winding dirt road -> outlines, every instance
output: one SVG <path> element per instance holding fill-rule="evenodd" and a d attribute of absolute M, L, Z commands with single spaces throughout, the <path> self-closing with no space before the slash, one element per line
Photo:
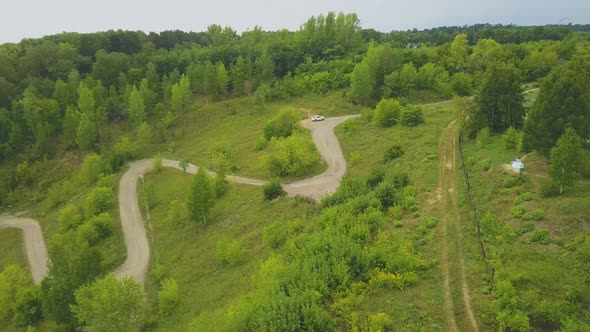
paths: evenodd
<path fill-rule="evenodd" d="M 137 185 L 140 178 L 152 169 L 152 159 L 145 159 L 129 163 L 129 168 L 123 175 L 120 181 L 119 196 L 120 217 L 127 250 L 127 257 L 124 263 L 113 272 L 117 278 L 130 277 L 142 284 L 149 265 L 150 251 L 145 228 L 145 224 L 140 211 L 137 194 Z M 346 171 L 346 163 L 338 141 L 334 133 L 334 127 L 348 119 L 359 117 L 359 115 L 344 116 L 329 118 L 321 122 L 302 121 L 302 125 L 310 129 L 313 140 L 319 152 L 328 165 L 328 169 L 322 174 L 303 180 L 285 184 L 284 188 L 288 196 L 303 195 L 316 200 L 335 191 Z M 13 216 L 2 216 L 0 220 L 0 227 L 14 227 L 22 229 L 25 234 L 25 243 L 34 280 L 37 284 L 46 276 L 48 259 L 47 252 L 39 224 L 35 220 Z M 264 185 L 267 181 L 229 175 L 226 179 L 237 183 L 258 186 Z M 172 168 L 181 169 L 178 161 L 165 159 L 162 166 Z M 197 166 L 191 164 L 187 169 L 188 173 L 194 174 L 199 170 Z"/>

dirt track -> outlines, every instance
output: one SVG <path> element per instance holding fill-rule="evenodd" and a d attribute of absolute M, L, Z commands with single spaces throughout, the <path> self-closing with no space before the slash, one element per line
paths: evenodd
<path fill-rule="evenodd" d="M 439 143 L 440 169 L 438 194 L 439 192 L 439 210 L 441 218 L 441 267 L 445 307 L 448 331 L 479 331 L 478 324 L 472 309 L 468 285 L 466 279 L 466 270 L 462 250 L 461 220 L 458 204 L 456 176 L 457 178 L 456 153 L 456 142 L 457 138 L 456 121 L 452 121 L 442 132 Z M 462 304 L 454 302 L 453 294 L 462 294 Z M 460 289 L 451 289 L 456 287 L 460 284 Z M 449 257 L 454 257 L 452 264 Z"/>
<path fill-rule="evenodd" d="M 142 284 L 149 265 L 150 252 L 144 223 L 139 207 L 137 193 L 138 180 L 146 173 L 152 169 L 152 159 L 145 159 L 129 163 L 129 168 L 121 178 L 119 188 L 119 199 L 120 215 L 127 251 L 127 257 L 124 263 L 113 272 L 118 278 L 130 277 Z M 338 141 L 334 133 L 334 127 L 348 119 L 357 117 L 360 115 L 350 115 L 341 117 L 329 118 L 321 122 L 302 121 L 303 125 L 311 130 L 311 134 L 319 152 L 328 165 L 328 169 L 323 173 L 308 179 L 285 184 L 284 188 L 289 196 L 302 195 L 316 200 L 335 191 L 346 170 L 346 163 Z M 4 216 L 0 221 L 0 227 L 14 227 L 21 228 L 25 233 L 25 243 L 34 280 L 38 284 L 47 274 L 47 252 L 39 224 L 35 220 L 10 216 Z M 266 181 L 235 176 L 227 176 L 228 180 L 242 184 L 262 186 Z M 162 166 L 180 169 L 178 161 L 165 159 Z M 193 174 L 199 169 L 196 165 L 189 165 L 187 172 Z"/>
<path fill-rule="evenodd" d="M 24 234 L 24 240 L 27 257 L 31 268 L 31 273 L 35 283 L 39 283 L 46 277 L 47 273 L 48 254 L 41 229 L 37 221 L 28 218 L 24 218 L 8 215 L 2 215 L 0 218 L 0 228 L 18 228 L 22 230 Z"/>

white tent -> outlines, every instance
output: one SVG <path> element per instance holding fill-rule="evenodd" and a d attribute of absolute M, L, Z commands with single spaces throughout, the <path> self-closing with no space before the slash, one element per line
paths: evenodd
<path fill-rule="evenodd" d="M 519 158 L 515 158 L 515 159 L 512 163 L 512 168 L 516 170 L 524 170 L 524 165 L 520 160 Z"/>

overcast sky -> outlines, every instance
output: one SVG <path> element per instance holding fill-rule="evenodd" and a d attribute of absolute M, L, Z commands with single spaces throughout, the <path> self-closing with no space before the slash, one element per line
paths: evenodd
<path fill-rule="evenodd" d="M 172 30 L 203 31 L 210 24 L 228 25 L 239 31 L 250 29 L 257 25 L 266 30 L 276 30 L 281 28 L 296 29 L 309 17 L 330 11 L 358 14 L 363 28 L 373 28 L 381 31 L 402 30 L 414 28 L 422 29 L 445 25 L 461 25 L 479 23 L 493 23 L 525 25 L 535 25 L 563 23 L 590 23 L 590 0 L 563 0 L 559 1 L 537 0 L 369 0 L 304 0 L 282 1 L 258 0 L 158 0 L 93 0 L 4 0 L 1 6 L 0 27 L 0 42 L 17 42 L 24 38 L 40 37 L 65 31 L 82 32 L 91 32 L 115 29 L 154 31 Z"/>

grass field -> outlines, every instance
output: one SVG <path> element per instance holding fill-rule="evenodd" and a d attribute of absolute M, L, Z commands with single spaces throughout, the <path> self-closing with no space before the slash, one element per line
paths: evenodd
<path fill-rule="evenodd" d="M 210 221 L 205 226 L 183 218 L 176 221 L 167 220 L 168 203 L 175 199 L 184 202 L 193 177 L 178 171 L 165 169 L 160 173 L 151 173 L 145 176 L 146 185 L 153 185 L 155 197 L 151 212 L 151 234 L 152 262 L 147 283 L 148 292 L 155 298 L 158 285 L 157 278 L 166 277 L 175 279 L 180 287 L 180 297 L 178 306 L 170 315 L 159 320 L 156 330 L 186 330 L 189 322 L 200 314 L 212 316 L 214 321 L 220 319 L 219 314 L 237 301 L 251 290 L 252 284 L 251 276 L 262 261 L 270 255 L 270 250 L 262 242 L 262 228 L 276 220 L 292 220 L 298 218 L 305 221 L 307 213 L 313 213 L 313 206 L 308 203 L 294 200 L 282 200 L 271 202 L 263 201 L 261 188 L 249 186 L 232 184 L 228 193 L 216 202 Z M 244 252 L 243 259 L 235 265 L 223 266 L 215 255 L 219 242 L 225 242 L 238 239 Z"/>
<path fill-rule="evenodd" d="M 589 179 L 582 179 L 562 197 L 543 197 L 542 192 L 543 185 L 549 180 L 547 172 L 550 163 L 541 155 L 533 152 L 525 156 L 513 150 L 505 149 L 501 135 L 491 136 L 485 147 L 479 147 L 471 141 L 465 144 L 466 161 L 475 195 L 477 205 L 481 215 L 487 211 L 492 212 L 503 229 L 500 234 L 513 234 L 503 240 L 487 243 L 487 250 L 497 253 L 496 269 L 503 280 L 510 280 L 516 289 L 519 300 L 517 307 L 526 312 L 534 329 L 549 330 L 558 328 L 560 320 L 577 311 L 571 308 L 569 291 L 585 289 L 583 279 L 579 272 L 573 268 L 576 264 L 573 255 L 567 247 L 576 237 L 590 234 L 590 194 L 588 190 L 590 183 Z M 496 329 L 495 317 L 498 309 L 484 299 L 490 296 L 479 291 L 474 294 L 485 329 Z M 509 179 L 519 177 L 508 169 L 507 164 L 517 156 L 521 157 L 525 165 L 525 171 L 519 183 L 511 187 Z M 475 279 L 476 290 L 485 288 L 485 281 Z M 469 251 L 474 258 L 478 256 L 478 248 L 473 248 Z M 475 227 L 471 224 L 466 226 L 466 231 L 473 231 Z M 535 218 L 533 213 L 538 213 L 541 217 Z"/>
<path fill-rule="evenodd" d="M 210 167 L 210 153 L 217 150 L 228 151 L 231 166 L 230 172 L 243 176 L 259 178 L 269 178 L 269 173 L 263 162 L 265 151 L 255 151 L 254 146 L 263 136 L 263 129 L 267 122 L 283 107 L 292 107 L 301 111 L 302 117 L 320 114 L 327 116 L 350 114 L 357 112 L 356 108 L 346 101 L 341 92 L 337 92 L 324 96 L 310 96 L 295 98 L 288 102 L 276 102 L 270 103 L 263 108 L 255 104 L 254 97 L 243 97 L 215 103 L 205 104 L 197 101 L 192 111 L 179 116 L 170 132 L 167 143 L 153 147 L 154 151 L 162 151 L 167 158 L 186 159 L 195 164 Z M 169 146 L 174 147 L 174 152 L 166 152 Z M 319 168 L 314 172 L 322 172 Z"/>
<path fill-rule="evenodd" d="M 5 267 L 9 265 L 14 264 L 21 266 L 27 266 L 27 259 L 24 251 L 23 234 L 21 230 L 17 229 L 5 228 L 7 229 L 0 229 L 0 252 L 3 254 L 0 254 L 0 271 L 3 271 Z"/>

